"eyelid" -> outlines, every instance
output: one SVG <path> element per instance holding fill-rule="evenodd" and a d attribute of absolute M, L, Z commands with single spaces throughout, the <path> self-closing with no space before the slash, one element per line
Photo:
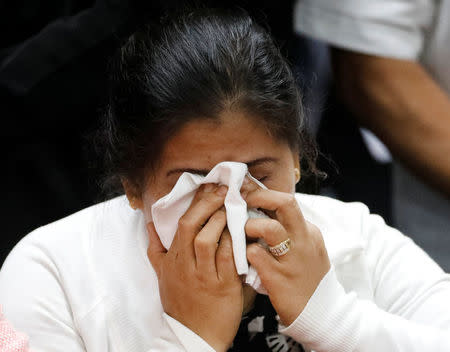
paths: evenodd
<path fill-rule="evenodd" d="M 265 174 L 263 175 L 252 175 L 254 179 L 255 179 L 260 182 L 263 182 L 267 180 L 270 176 L 271 175 Z"/>

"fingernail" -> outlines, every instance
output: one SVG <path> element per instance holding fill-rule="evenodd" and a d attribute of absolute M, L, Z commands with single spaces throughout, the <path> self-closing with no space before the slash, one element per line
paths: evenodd
<path fill-rule="evenodd" d="M 243 185 L 246 185 L 250 183 L 250 180 L 248 176 L 245 176 L 244 180 L 243 181 Z"/>
<path fill-rule="evenodd" d="M 214 184 L 208 183 L 210 184 L 206 184 L 204 187 L 204 192 L 208 193 L 213 191 L 216 187 Z"/>
<path fill-rule="evenodd" d="M 244 191 L 242 191 L 241 194 L 242 197 L 245 201 L 248 195 L 248 191 L 246 190 Z"/>
<path fill-rule="evenodd" d="M 226 195 L 228 188 L 226 186 L 222 185 L 217 189 L 216 193 L 217 195 L 222 196 Z"/>

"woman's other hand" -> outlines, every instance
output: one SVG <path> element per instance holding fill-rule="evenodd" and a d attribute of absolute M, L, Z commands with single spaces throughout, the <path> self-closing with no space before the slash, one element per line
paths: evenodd
<path fill-rule="evenodd" d="M 166 313 L 193 331 L 207 342 L 217 351 L 226 351 L 231 344 L 237 332 L 240 323 L 243 307 L 242 283 L 236 271 L 233 256 L 231 238 L 226 226 L 226 215 L 223 206 L 225 195 L 227 190 L 225 186 L 209 184 L 200 187 L 192 203 L 189 208 L 179 221 L 177 232 L 169 250 L 165 250 L 160 241 L 152 222 L 147 225 L 150 241 L 148 252 L 148 256 L 157 274 L 162 305 Z"/>
<path fill-rule="evenodd" d="M 252 243 L 247 248 L 247 256 L 250 263 L 257 271 L 274 307 L 285 327 L 290 325 L 301 313 L 320 282 L 330 268 L 330 262 L 320 230 L 314 225 L 306 221 L 293 194 L 285 193 L 272 190 L 262 189 L 250 182 L 245 185 L 241 191 L 247 203 L 249 208 L 259 208 L 267 213 L 271 218 L 249 219 L 244 229 L 249 238 L 262 238 L 270 246 L 275 246 L 286 239 L 290 238 L 290 249 L 286 254 L 277 257 L 273 255 L 258 243 Z"/>

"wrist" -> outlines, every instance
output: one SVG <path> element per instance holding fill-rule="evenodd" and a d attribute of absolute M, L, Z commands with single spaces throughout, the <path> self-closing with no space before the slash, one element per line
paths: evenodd
<path fill-rule="evenodd" d="M 209 342 L 208 340 L 204 340 L 217 352 L 226 352 L 229 348 L 230 346 L 226 344 L 219 342 Z"/>
<path fill-rule="evenodd" d="M 195 331 L 191 328 L 183 324 L 166 313 L 163 313 L 163 316 L 168 325 L 174 333 L 178 340 L 184 348 L 184 350 L 188 351 L 209 352 L 226 351 L 226 349 L 221 349 L 220 343 L 215 343 L 214 347 L 211 345 L 215 342 L 211 341 L 207 341 L 204 336 L 202 336 Z"/>
<path fill-rule="evenodd" d="M 211 332 L 203 332 L 197 331 L 194 329 L 191 331 L 193 331 L 199 336 L 210 346 L 217 352 L 226 352 L 230 347 L 233 341 L 226 341 L 220 338 L 218 334 L 215 334 Z"/>

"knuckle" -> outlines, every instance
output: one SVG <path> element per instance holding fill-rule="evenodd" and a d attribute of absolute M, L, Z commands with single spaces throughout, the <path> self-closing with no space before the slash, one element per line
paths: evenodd
<path fill-rule="evenodd" d="M 255 226 L 258 224 L 256 223 L 252 233 L 254 233 L 258 236 L 260 236 L 266 239 L 269 237 L 273 236 L 273 234 L 279 234 L 284 232 L 284 229 L 282 225 L 277 220 L 273 219 L 264 219 L 262 226 Z"/>
<path fill-rule="evenodd" d="M 315 251 L 319 257 L 323 257 L 327 256 L 327 251 L 326 249 L 324 240 L 322 235 L 321 232 L 317 226 L 310 224 L 309 230 L 311 237 L 312 243 L 314 247 Z"/>
<path fill-rule="evenodd" d="M 178 224 L 178 228 L 182 231 L 189 231 L 193 230 L 195 226 L 192 220 L 190 219 L 185 215 L 184 215 L 179 219 Z"/>
<path fill-rule="evenodd" d="M 222 201 L 222 197 L 216 194 L 216 192 L 207 192 L 203 191 L 206 186 L 202 185 L 199 189 L 195 195 L 193 202 L 194 203 L 213 203 L 220 202 L 221 199 Z"/>
<path fill-rule="evenodd" d="M 323 246 L 319 246 L 317 249 L 317 253 L 320 258 L 324 258 L 328 257 L 328 254 L 326 248 Z"/>
<path fill-rule="evenodd" d="M 194 247 L 198 250 L 203 252 L 203 251 L 207 250 L 210 244 L 206 239 L 200 236 L 197 236 L 194 240 Z"/>
<path fill-rule="evenodd" d="M 255 219 L 249 218 L 251 219 L 248 219 L 245 225 L 245 232 L 252 233 L 253 233 L 259 228 L 256 226 L 256 222 Z"/>
<path fill-rule="evenodd" d="M 323 257 L 327 256 L 327 252 L 324 241 L 322 237 L 323 236 L 319 236 L 316 240 L 316 249 L 318 253 L 319 256 Z"/>
<path fill-rule="evenodd" d="M 213 193 L 208 193 L 198 201 L 198 206 L 202 209 L 211 213 L 219 207 L 223 202 L 223 200 L 218 196 Z"/>
<path fill-rule="evenodd" d="M 218 264 L 221 265 L 225 264 L 229 262 L 231 258 L 231 250 L 230 252 L 227 248 L 223 248 L 223 249 L 217 252 L 216 259 Z"/>
<path fill-rule="evenodd" d="M 290 208 L 297 207 L 297 201 L 295 197 L 295 195 L 291 194 L 287 194 L 286 197 L 285 202 L 285 206 Z"/>
<path fill-rule="evenodd" d="M 320 244 L 319 243 L 323 244 L 323 238 L 320 229 L 315 225 L 310 223 L 306 226 L 308 227 L 308 231 L 310 235 L 316 244 Z"/>
<path fill-rule="evenodd" d="M 247 247 L 247 255 L 248 259 L 252 260 L 258 257 L 259 251 L 260 250 L 256 244 L 252 244 Z"/>
<path fill-rule="evenodd" d="M 203 197 L 209 193 L 209 189 L 213 187 L 215 187 L 211 184 L 204 184 L 200 185 L 195 194 L 195 198 L 193 199 L 199 199 Z"/>
<path fill-rule="evenodd" d="M 311 233 L 313 233 L 315 235 L 321 234 L 321 233 L 320 229 L 314 224 L 309 222 L 307 224 Z"/>
<path fill-rule="evenodd" d="M 279 209 L 283 211 L 287 211 L 294 208 L 294 209 L 298 207 L 298 205 L 295 196 L 292 194 L 285 193 L 280 203 Z"/>
<path fill-rule="evenodd" d="M 266 227 L 265 225 L 265 230 L 271 233 L 280 233 L 284 232 L 284 228 L 280 223 L 280 222 L 274 219 L 270 219 Z"/>
<path fill-rule="evenodd" d="M 225 222 L 226 220 L 226 214 L 225 210 L 221 209 L 220 209 L 216 211 L 211 218 L 214 221 L 221 222 Z"/>
<path fill-rule="evenodd" d="M 211 202 L 218 202 L 223 199 L 222 198 L 222 197 L 215 192 L 209 192 L 207 193 L 203 193 L 202 196 L 201 200 L 204 201 Z"/>

